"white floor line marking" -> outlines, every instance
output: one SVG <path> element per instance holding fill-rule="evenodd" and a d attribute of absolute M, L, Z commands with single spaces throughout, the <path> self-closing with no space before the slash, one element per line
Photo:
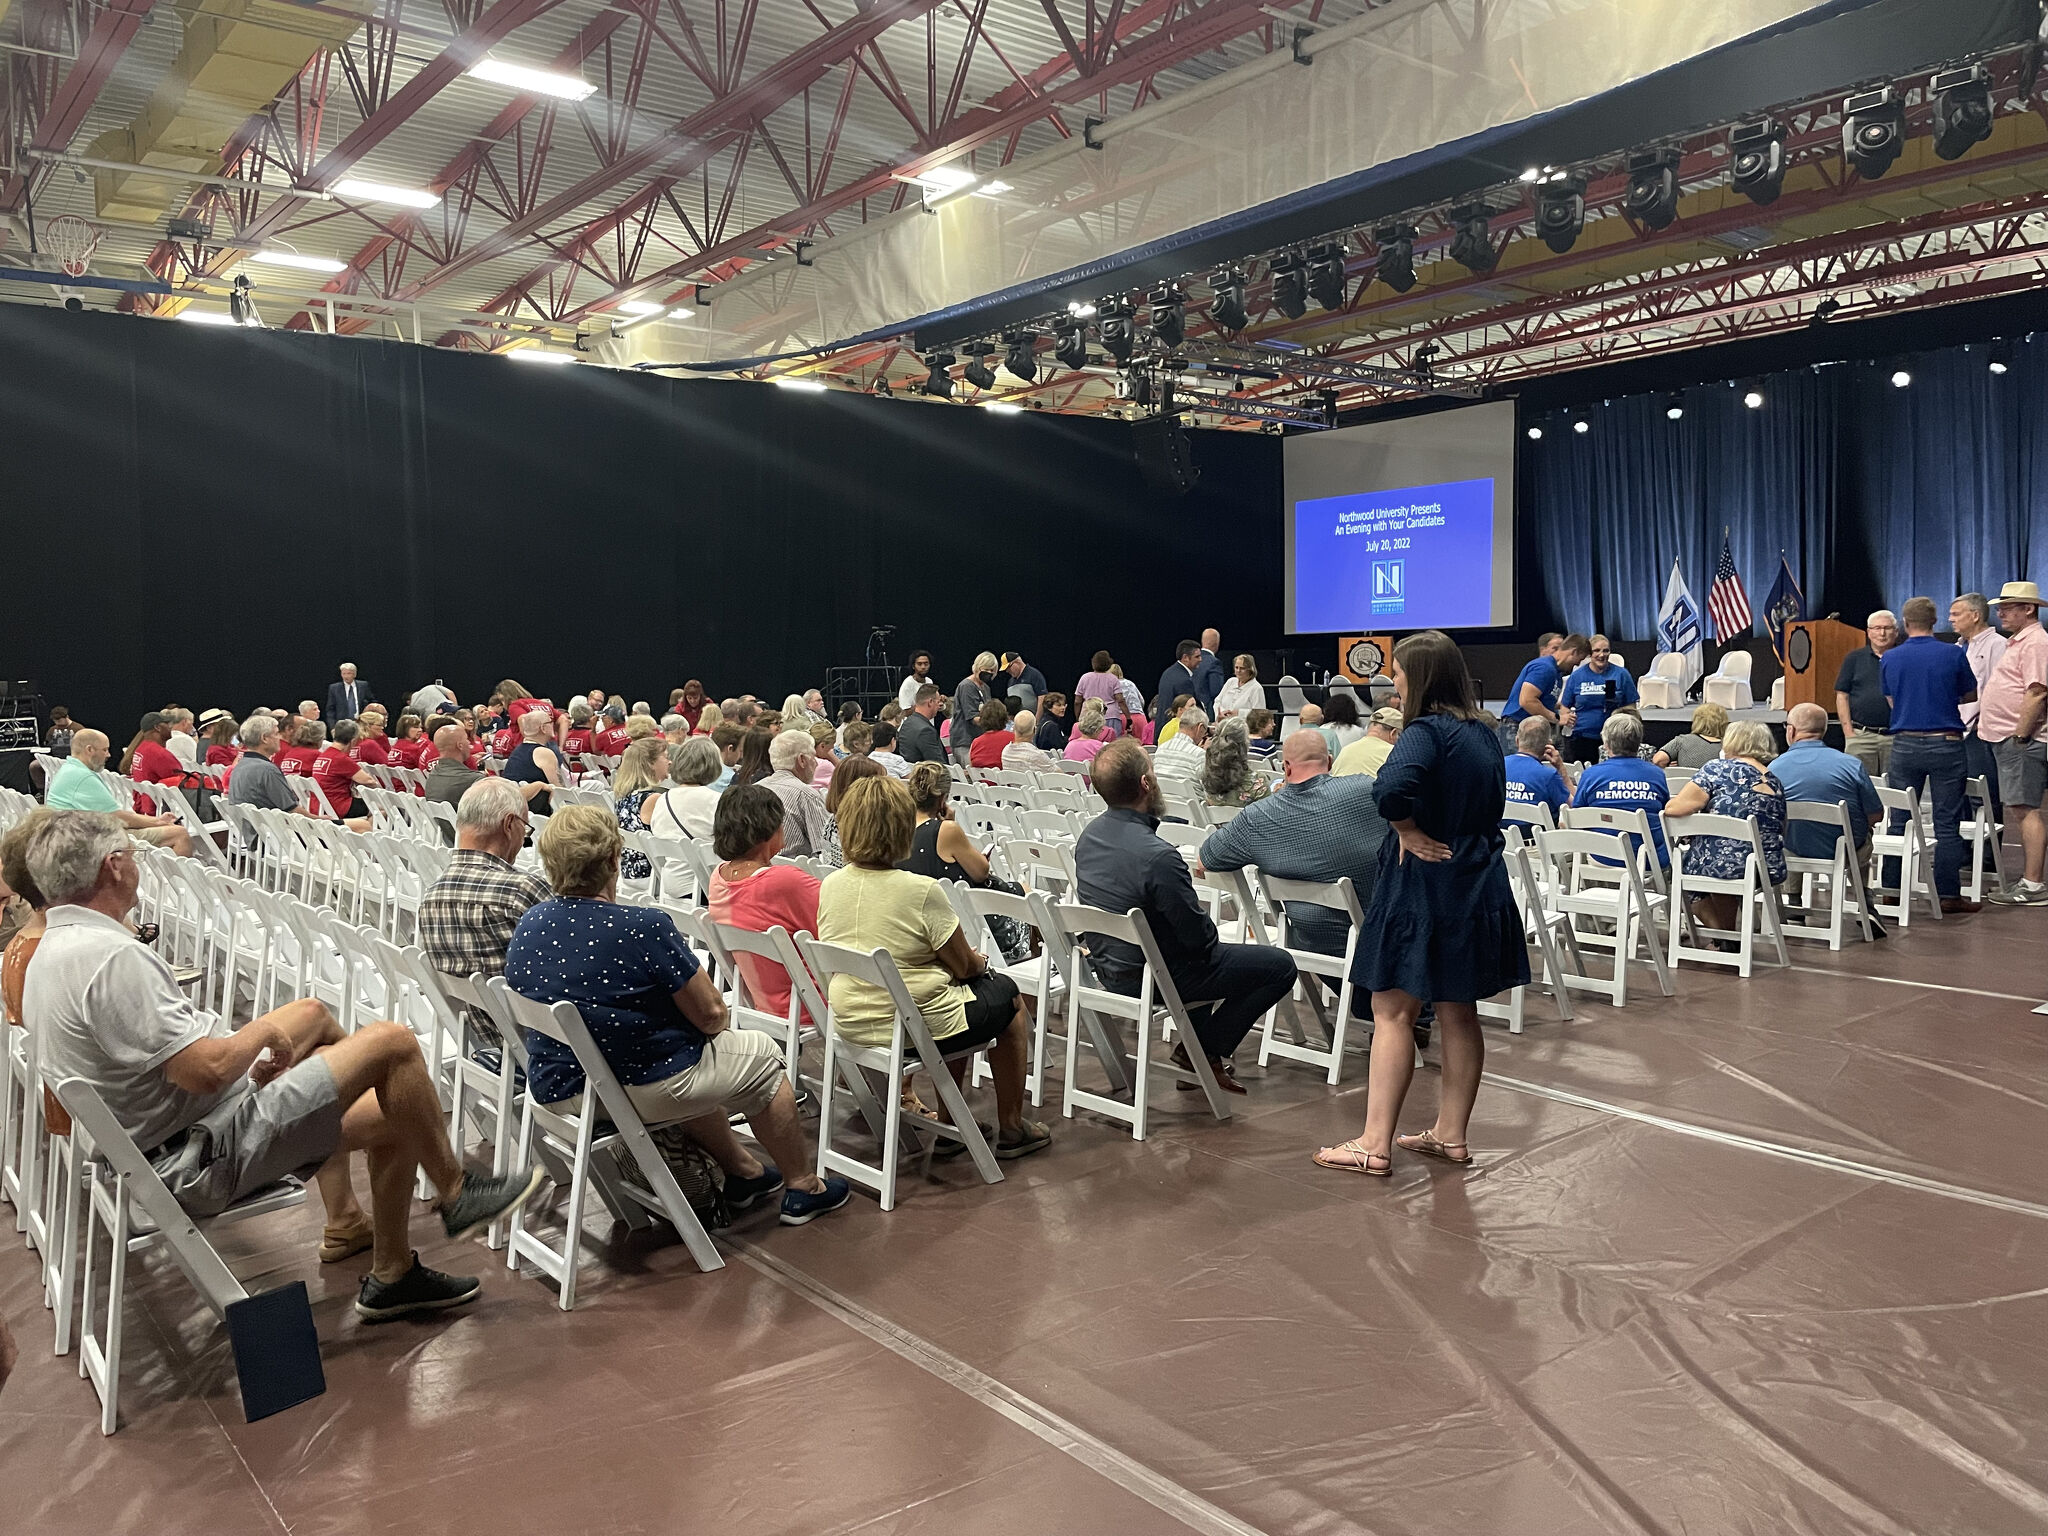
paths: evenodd
<path fill-rule="evenodd" d="M 1512 1090 L 1698 1138 L 1920 1191 L 2048 1221 L 2048 1206 L 1870 1165 L 1824 1153 L 1714 1129 L 1615 1104 L 1560 1089 L 1486 1072 L 1483 1079 Z"/>
<path fill-rule="evenodd" d="M 1264 1532 L 1221 1509 L 1163 1475 L 1128 1456 L 1034 1400 L 1018 1392 L 934 1344 L 906 1330 L 749 1241 L 726 1236 L 719 1240 L 751 1267 L 922 1370 L 971 1397 L 1156 1508 L 1206 1536 L 1267 1536 Z"/>
<path fill-rule="evenodd" d="M 1848 980 L 1858 980 L 1936 990 L 2041 1005 L 2031 1010 L 2037 1013 L 2048 1013 L 2048 1003 L 2034 997 L 1960 986 L 1891 977 L 1839 971 L 1834 969 L 1793 964 L 1790 970 Z"/>

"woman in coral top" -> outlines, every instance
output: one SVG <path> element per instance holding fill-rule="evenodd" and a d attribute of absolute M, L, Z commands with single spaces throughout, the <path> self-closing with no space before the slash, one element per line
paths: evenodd
<path fill-rule="evenodd" d="M 720 797 L 713 828 L 713 846 L 722 862 L 715 868 L 710 886 L 708 911 L 713 923 L 762 934 L 779 925 L 791 934 L 816 932 L 820 881 L 798 866 L 772 863 L 783 846 L 784 807 L 778 796 L 759 785 L 735 785 Z M 737 956 L 753 1006 L 786 1017 L 793 983 L 783 968 L 760 957 L 743 954 Z"/>

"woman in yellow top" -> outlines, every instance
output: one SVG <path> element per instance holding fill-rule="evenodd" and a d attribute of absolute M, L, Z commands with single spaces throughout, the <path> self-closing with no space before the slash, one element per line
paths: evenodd
<path fill-rule="evenodd" d="M 973 949 L 938 881 L 896 867 L 912 853 L 916 816 L 911 794 L 900 781 L 885 776 L 861 779 L 847 788 L 836 815 L 846 866 L 825 877 L 818 896 L 818 938 L 865 954 L 879 948 L 891 956 L 957 1083 L 963 1083 L 973 1050 L 988 1046 L 997 1100 L 997 1128 L 990 1138 L 997 1158 L 1013 1159 L 1044 1149 L 1051 1141 L 1048 1127 L 1023 1117 L 1030 1022 L 1017 986 Z M 894 1010 L 887 994 L 871 984 L 840 973 L 830 979 L 829 998 L 833 1028 L 852 1045 L 887 1048 L 894 1034 Z M 935 1155 L 957 1154 L 961 1144 L 948 1140 Z"/>

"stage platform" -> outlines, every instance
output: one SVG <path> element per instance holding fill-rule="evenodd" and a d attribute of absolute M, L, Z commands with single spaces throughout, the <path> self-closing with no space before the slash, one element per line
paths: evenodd
<path fill-rule="evenodd" d="M 0 1451 L 17 1529 L 41 1536 L 415 1532 L 497 1536 L 680 1532 L 985 1536 L 1459 1532 L 1461 1536 L 1648 1536 L 1648 1532 L 2016 1532 L 2048 1524 L 2048 1341 L 2048 1214 L 2034 1151 L 2048 1142 L 2048 913 L 1993 908 L 1841 952 L 1798 945 L 1791 971 L 1679 973 L 1675 999 L 1647 994 L 1622 1011 L 1590 999 L 1563 1025 L 1536 1002 L 1522 1037 L 1492 1026 L 1469 1171 L 1400 1156 L 1388 1181 L 1316 1169 L 1311 1151 L 1356 1133 L 1364 1110 L 1364 1060 L 1333 1091 L 1310 1069 L 1240 1057 L 1250 1092 L 1228 1125 L 1163 1091 L 1150 1142 L 1047 1105 L 1057 1144 L 986 1188 L 963 1162 L 907 1177 L 899 1209 L 885 1217 L 868 1198 L 800 1230 L 746 1217 L 727 1235 L 728 1268 L 700 1276 L 677 1243 L 596 1236 L 574 1313 L 559 1313 L 551 1286 L 415 1224 L 427 1262 L 486 1275 L 482 1303 L 446 1320 L 368 1327 L 349 1308 L 362 1263 L 317 1264 L 318 1212 L 288 1212 L 232 1229 L 228 1261 L 259 1286 L 306 1281 L 323 1343 L 329 1393 L 266 1422 L 243 1424 L 224 1335 L 159 1257 L 133 1268 L 124 1427 L 106 1440 L 74 1358 L 53 1359 L 33 1261 L 12 1235 L 0 1257 L 0 1298 L 24 1356 L 0 1400 Z M 1420 1072 L 1404 1126 L 1429 1125 L 1438 1077 Z"/>

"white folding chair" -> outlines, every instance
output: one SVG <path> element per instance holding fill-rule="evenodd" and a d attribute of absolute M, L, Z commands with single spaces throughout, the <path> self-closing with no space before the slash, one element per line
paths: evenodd
<path fill-rule="evenodd" d="M 1929 917 L 1941 921 L 1940 900 L 1933 881 L 1929 840 L 1920 813 L 1917 791 L 1894 788 L 1882 782 L 1875 786 L 1886 815 L 1874 830 L 1870 842 L 1872 906 L 1879 915 L 1895 920 L 1902 929 L 1910 925 L 1914 896 L 1925 896 Z M 1895 890 L 1883 885 L 1884 861 L 1889 857 L 1899 859 L 1899 883 Z"/>
<path fill-rule="evenodd" d="M 1791 964 L 1782 931 L 1777 892 L 1768 880 L 1760 831 L 1753 817 L 1737 818 L 1700 813 L 1664 822 L 1671 856 L 1669 959 L 1674 968 L 1684 959 L 1735 968 L 1744 979 L 1751 975 L 1755 934 L 1759 918 L 1775 950 L 1778 966 Z M 1692 894 L 1735 894 L 1741 903 L 1737 930 L 1718 930 L 1699 925 L 1695 932 L 1700 939 L 1735 939 L 1739 948 L 1734 956 L 1704 943 L 1684 943 L 1687 900 Z M 1687 871 L 1684 860 L 1696 841 L 1704 837 L 1724 837 L 1744 845 L 1742 873 L 1731 879 Z"/>
<path fill-rule="evenodd" d="M 1066 996 L 1068 988 L 1042 933 L 1040 952 L 1015 963 L 1005 959 L 988 922 L 991 918 L 1006 917 L 1030 927 L 1039 921 L 1031 898 L 950 881 L 943 883 L 954 908 L 978 949 L 988 956 L 991 969 L 1013 980 L 1031 1003 L 1032 1033 L 1026 1088 L 1033 1106 L 1043 1105 L 1044 1063 L 1048 1030 Z M 993 1075 L 984 1056 L 976 1059 L 971 1081 L 977 1084 Z"/>
<path fill-rule="evenodd" d="M 1002 1171 L 914 1002 L 893 959 L 881 948 L 866 954 L 799 935 L 796 942 L 806 964 L 828 998 L 832 976 L 843 976 L 883 990 L 895 1014 L 888 1047 L 858 1046 L 838 1036 L 827 1005 L 818 1133 L 818 1174 L 837 1173 L 877 1193 L 884 1212 L 894 1209 L 905 1120 L 935 1136 L 961 1141 L 984 1183 L 1001 1182 Z M 866 1071 L 882 1075 L 882 1163 L 869 1164 L 835 1147 L 835 1086 L 842 1081 L 858 1102 L 875 1100 L 866 1083 L 855 1082 Z M 905 1112 L 903 1099 L 918 1068 L 926 1071 L 951 1120 Z"/>
<path fill-rule="evenodd" d="M 2001 854 L 2001 828 L 1993 815 L 1990 788 L 1984 775 L 1966 780 L 1966 814 L 1958 829 L 1971 852 L 1971 860 L 1962 893 L 1967 899 L 1981 901 L 1986 897 L 1985 878 L 1987 865 L 2000 893 L 2007 889 Z"/>
<path fill-rule="evenodd" d="M 1605 979 L 1583 969 L 1563 975 L 1567 987 L 1599 993 L 1617 1007 L 1626 1006 L 1629 965 L 1636 963 L 1639 946 L 1656 974 L 1662 996 L 1675 995 L 1671 977 L 1658 941 L 1659 914 L 1636 859 L 1617 847 L 1617 839 L 1604 831 L 1564 827 L 1553 831 L 1536 830 L 1537 848 L 1559 872 L 1549 907 L 1567 916 L 1575 945 L 1613 949 L 1613 974 Z M 1604 934 L 1581 926 L 1581 918 L 1604 922 L 1613 932 Z"/>
<path fill-rule="evenodd" d="M 615 1145 L 624 1145 L 646 1184 L 620 1183 L 622 1192 L 650 1212 L 666 1218 L 677 1231 L 702 1272 L 724 1267 L 722 1257 L 685 1197 L 631 1101 L 592 1038 L 579 1012 L 572 1003 L 543 1004 L 513 991 L 501 976 L 487 982 L 487 992 L 496 1002 L 494 1016 L 567 1045 L 586 1077 L 585 1089 L 573 1109 L 564 1114 L 537 1105 L 531 1092 L 524 1096 L 514 1166 L 528 1166 L 543 1138 L 568 1160 L 571 1174 L 560 1247 L 554 1246 L 530 1226 L 530 1206 L 514 1214 L 509 1231 L 508 1268 L 525 1258 L 558 1283 L 558 1308 L 574 1309 L 585 1205 L 591 1184 L 593 1156 Z M 609 1117 L 614 1129 L 600 1134 L 597 1122 Z"/>
<path fill-rule="evenodd" d="M 1293 958 L 1300 976 L 1294 994 L 1270 1011 L 1262 1021 L 1258 1062 L 1263 1068 L 1275 1055 L 1323 1068 L 1328 1085 L 1339 1084 L 1354 994 L 1351 970 L 1363 926 L 1363 910 L 1349 876 L 1330 883 L 1281 878 L 1259 870 L 1257 879 L 1269 907 L 1276 913 L 1278 944 Z M 1291 902 L 1341 913 L 1349 924 L 1343 949 L 1338 954 L 1302 949 L 1291 943 L 1294 918 L 1286 905 Z M 1300 1006 L 1306 1006 L 1321 1016 L 1321 987 L 1306 980 L 1312 976 L 1328 978 L 1338 983 L 1334 1012 L 1322 1017 L 1328 1045 L 1319 1047 L 1309 1042 L 1300 1025 Z M 1289 1010 L 1292 1038 L 1282 1039 L 1277 1028 L 1283 1007 Z"/>
<path fill-rule="evenodd" d="M 1571 974 L 1587 974 L 1570 917 L 1550 904 L 1554 886 L 1537 871 L 1548 866 L 1538 856 L 1519 825 L 1505 826 L 1503 859 L 1528 938 L 1536 943 L 1540 959 L 1540 979 L 1510 988 L 1505 1004 L 1488 998 L 1474 1004 L 1479 1017 L 1506 1021 L 1511 1035 L 1523 1032 L 1527 995 L 1532 984 L 1548 989 L 1561 1022 L 1570 1022 L 1574 1016 L 1566 978 Z M 1568 970 L 1559 951 L 1569 952 L 1572 962 Z"/>
<path fill-rule="evenodd" d="M 1785 938 L 1825 941 L 1832 950 L 1841 950 L 1853 919 L 1857 937 L 1870 942 L 1881 932 L 1870 909 L 1849 809 L 1842 801 L 1829 804 L 1795 801 L 1787 804 L 1788 821 L 1785 849 L 1788 893 L 1796 893 L 1796 902 L 1788 900 L 1782 906 L 1798 913 L 1800 921 L 1791 920 L 1790 912 L 1781 912 L 1782 930 Z M 1826 857 L 1802 856 L 1793 849 L 1794 828 L 1802 824 L 1825 828 L 1833 835 L 1832 852 Z M 1824 914 L 1824 922 L 1813 921 L 1815 914 Z"/>

